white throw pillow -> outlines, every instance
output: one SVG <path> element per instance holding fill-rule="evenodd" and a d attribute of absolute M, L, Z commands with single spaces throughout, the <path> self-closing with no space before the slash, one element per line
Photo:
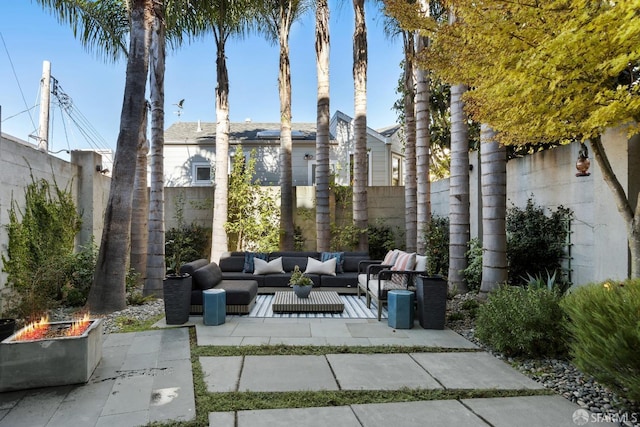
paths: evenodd
<path fill-rule="evenodd" d="M 318 260 L 309 256 L 306 269 L 304 272 L 306 274 L 319 274 L 330 275 L 335 276 L 337 258 L 332 258 L 324 262 Z"/>
<path fill-rule="evenodd" d="M 418 271 L 426 271 L 427 267 L 427 256 L 425 255 L 416 255 L 416 261 L 415 270 Z"/>
<path fill-rule="evenodd" d="M 268 262 L 258 258 L 254 258 L 254 275 L 265 274 L 284 273 L 282 262 L 282 257 L 279 257 Z"/>

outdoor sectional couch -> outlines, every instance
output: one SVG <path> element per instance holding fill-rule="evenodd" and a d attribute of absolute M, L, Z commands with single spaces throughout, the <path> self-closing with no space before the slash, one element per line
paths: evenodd
<path fill-rule="evenodd" d="M 222 254 L 219 263 L 222 274 L 223 280 L 255 280 L 258 285 L 258 293 L 271 293 L 288 289 L 289 280 L 296 265 L 305 273 L 309 257 L 321 262 L 324 253 L 328 259 L 329 253 L 296 251 L 286 251 L 282 252 L 273 252 L 261 255 L 269 262 L 281 257 L 284 273 L 258 274 L 249 271 L 247 263 L 252 256 L 257 254 L 250 252 L 226 252 Z M 344 294 L 356 294 L 358 286 L 358 274 L 361 263 L 371 260 L 367 252 L 338 252 L 341 261 L 335 275 L 327 274 L 305 274 L 313 280 L 315 290 L 329 290 Z"/>

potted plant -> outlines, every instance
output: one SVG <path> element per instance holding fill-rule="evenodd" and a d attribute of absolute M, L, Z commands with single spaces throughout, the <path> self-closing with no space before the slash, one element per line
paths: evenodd
<path fill-rule="evenodd" d="M 298 265 L 296 265 L 292 273 L 291 277 L 289 281 L 289 286 L 292 287 L 296 295 L 300 298 L 308 298 L 313 286 L 313 281 L 301 271 Z"/>
<path fill-rule="evenodd" d="M 167 272 L 163 284 L 163 297 L 165 310 L 166 324 L 171 325 L 185 324 L 188 321 L 190 309 L 192 285 L 192 279 L 190 275 L 180 271 L 183 263 L 182 253 L 184 249 L 179 238 L 168 240 L 166 244 L 169 254 L 166 258 L 167 268 Z"/>

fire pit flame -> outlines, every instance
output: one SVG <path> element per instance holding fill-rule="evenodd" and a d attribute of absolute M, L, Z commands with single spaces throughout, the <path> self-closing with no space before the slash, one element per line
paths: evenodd
<path fill-rule="evenodd" d="M 13 341 L 30 341 L 56 337 L 74 337 L 83 335 L 86 330 L 90 327 L 91 322 L 89 313 L 85 313 L 82 317 L 78 317 L 71 321 L 66 328 L 60 328 L 60 325 L 55 325 L 57 328 L 52 327 L 47 316 L 41 317 L 39 321 L 35 321 L 27 325 L 23 328 L 13 337 Z"/>
<path fill-rule="evenodd" d="M 90 325 L 91 321 L 90 320 L 89 313 L 85 313 L 83 317 L 75 319 L 67 333 L 67 336 L 79 336 L 83 334 Z"/>
<path fill-rule="evenodd" d="M 49 327 L 49 321 L 48 316 L 43 316 L 45 317 L 41 317 L 39 321 L 35 321 L 27 325 L 16 334 L 14 338 L 15 341 L 24 341 L 42 339 L 46 334 Z"/>

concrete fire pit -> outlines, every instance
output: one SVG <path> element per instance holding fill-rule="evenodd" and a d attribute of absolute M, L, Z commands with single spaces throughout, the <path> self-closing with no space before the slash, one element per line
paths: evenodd
<path fill-rule="evenodd" d="M 102 356 L 102 342 L 103 328 L 102 319 L 91 320 L 90 326 L 80 335 L 20 341 L 14 339 L 21 331 L 17 332 L 0 343 L 0 392 L 52 386 L 86 383 L 90 378 Z M 47 324 L 52 328 L 68 327 L 72 322 L 51 322 Z"/>

